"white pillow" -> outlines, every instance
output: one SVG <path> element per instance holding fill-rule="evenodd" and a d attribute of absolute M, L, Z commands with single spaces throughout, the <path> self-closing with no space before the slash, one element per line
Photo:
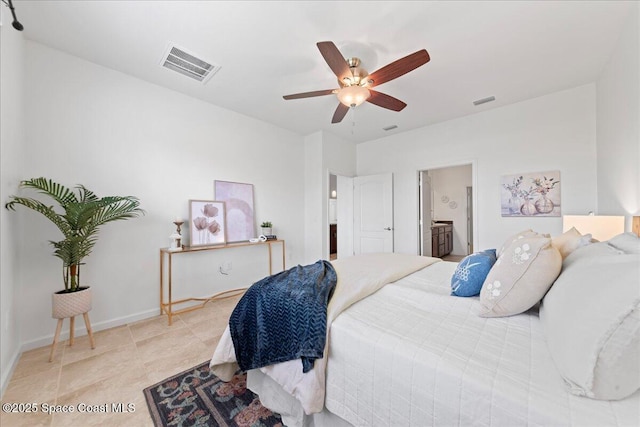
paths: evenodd
<path fill-rule="evenodd" d="M 484 317 L 496 317 L 509 316 L 521 313 L 531 308 L 541 300 L 560 272 L 562 264 L 562 258 L 558 250 L 551 245 L 551 239 L 547 237 L 534 236 L 515 239 L 503 252 L 489 272 L 480 293 L 480 309 L 479 316 Z"/>
<path fill-rule="evenodd" d="M 563 260 L 562 269 L 563 271 L 571 265 L 584 259 L 590 258 L 624 254 L 624 252 L 611 246 L 606 242 L 598 242 L 578 248 Z"/>
<path fill-rule="evenodd" d="M 591 234 L 582 235 L 575 227 L 573 227 L 560 235 L 552 238 L 552 245 L 558 249 L 563 259 L 580 247 L 590 244 L 592 236 Z"/>
<path fill-rule="evenodd" d="M 604 242 L 585 252 L 588 247 L 579 249 L 567 258 L 563 271 L 545 297 L 540 309 L 540 318 L 545 332 L 548 348 L 557 368 L 572 393 L 600 400 L 616 400 L 625 398 L 640 389 L 640 258 L 634 254 L 621 254 L 616 251 L 607 249 Z"/>
<path fill-rule="evenodd" d="M 626 253 L 635 254 L 640 254 L 640 237 L 635 234 L 630 232 L 626 232 L 618 235 L 610 239 L 608 242 L 609 245 Z"/>

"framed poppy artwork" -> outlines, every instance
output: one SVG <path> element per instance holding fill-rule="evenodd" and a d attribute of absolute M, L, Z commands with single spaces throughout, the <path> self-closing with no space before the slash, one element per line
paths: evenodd
<path fill-rule="evenodd" d="M 221 201 L 199 200 L 190 200 L 189 212 L 190 216 L 189 220 L 190 240 L 192 247 L 222 245 L 226 243 L 225 203 Z"/>

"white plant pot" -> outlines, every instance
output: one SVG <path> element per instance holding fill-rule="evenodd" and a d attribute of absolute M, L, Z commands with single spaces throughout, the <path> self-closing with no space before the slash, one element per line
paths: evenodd
<path fill-rule="evenodd" d="M 63 292 L 57 292 L 52 295 L 52 317 L 56 319 L 62 319 L 72 317 L 89 312 L 92 307 L 92 292 L 90 286 L 78 291 L 69 293 Z"/>
<path fill-rule="evenodd" d="M 270 227 L 262 227 L 262 234 L 266 236 L 272 234 L 272 228 Z"/>

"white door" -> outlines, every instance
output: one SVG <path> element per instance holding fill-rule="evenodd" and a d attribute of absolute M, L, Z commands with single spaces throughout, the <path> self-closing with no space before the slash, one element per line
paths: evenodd
<path fill-rule="evenodd" d="M 393 252 L 393 190 L 392 173 L 386 174 L 358 177 L 354 177 L 354 254 L 388 252 Z"/>

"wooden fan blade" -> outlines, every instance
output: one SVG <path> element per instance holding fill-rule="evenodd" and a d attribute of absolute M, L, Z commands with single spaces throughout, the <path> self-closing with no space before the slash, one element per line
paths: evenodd
<path fill-rule="evenodd" d="M 348 107 L 341 103 L 339 103 L 337 108 L 333 116 L 331 124 L 332 123 L 337 123 L 341 122 L 349 110 L 349 107 Z"/>
<path fill-rule="evenodd" d="M 317 46 L 326 62 L 337 77 L 340 82 L 345 78 L 353 79 L 353 76 L 345 59 L 332 41 L 325 41 L 323 42 L 318 42 Z"/>
<path fill-rule="evenodd" d="M 378 106 L 395 111 L 400 111 L 405 108 L 407 104 L 400 100 L 391 96 L 370 89 L 370 96 L 366 101 Z"/>
<path fill-rule="evenodd" d="M 314 97 L 328 95 L 335 93 L 336 89 L 332 89 L 330 90 L 324 90 L 316 91 L 301 93 L 294 94 L 283 96 L 284 100 L 288 100 L 305 98 Z"/>
<path fill-rule="evenodd" d="M 397 78 L 427 63 L 430 59 L 428 52 L 423 49 L 391 63 L 372 73 L 367 78 L 367 80 L 374 80 L 370 87 L 376 86 Z"/>

